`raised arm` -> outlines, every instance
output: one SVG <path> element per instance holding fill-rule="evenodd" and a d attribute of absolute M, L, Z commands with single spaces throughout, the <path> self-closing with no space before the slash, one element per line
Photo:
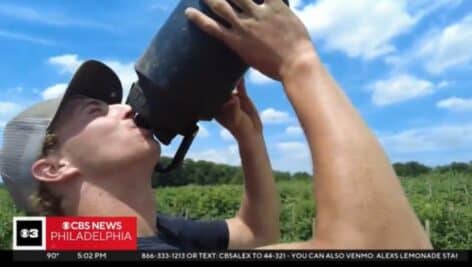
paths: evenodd
<path fill-rule="evenodd" d="M 264 4 L 258 5 L 249 0 L 233 0 L 244 11 L 238 14 L 223 0 L 205 0 L 212 10 L 231 24 L 231 30 L 195 10 L 189 10 L 187 14 L 201 29 L 223 41 L 250 64 L 265 74 L 282 82 L 286 93 L 296 112 L 308 142 L 316 174 L 314 181 L 314 195 L 317 203 L 316 234 L 312 239 L 302 243 L 274 245 L 266 248 L 415 248 L 430 248 L 431 244 L 409 203 L 386 155 L 373 134 L 345 95 L 322 65 L 305 28 L 298 18 L 279 0 L 265 0 Z"/>
<path fill-rule="evenodd" d="M 262 132 L 262 125 L 257 110 L 248 96 L 245 89 L 243 80 L 238 85 L 236 93 L 224 107 L 217 117 L 218 122 L 230 131 L 237 141 L 244 174 L 244 191 L 240 208 L 235 217 L 227 220 L 229 232 L 229 249 L 253 248 L 264 245 L 271 244 L 278 241 L 280 230 L 279 223 L 280 205 L 275 183 Z"/>

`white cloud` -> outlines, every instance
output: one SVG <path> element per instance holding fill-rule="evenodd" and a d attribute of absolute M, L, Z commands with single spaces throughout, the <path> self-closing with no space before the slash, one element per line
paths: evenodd
<path fill-rule="evenodd" d="M 263 74 L 257 70 L 251 68 L 248 75 L 249 81 L 255 84 L 264 84 L 272 82 L 274 82 L 276 81 Z"/>
<path fill-rule="evenodd" d="M 118 76 L 122 84 L 123 88 L 123 102 L 126 101 L 130 89 L 133 82 L 137 81 L 138 78 L 134 69 L 134 62 L 122 62 L 115 60 L 101 60 L 104 64 L 111 68 Z M 65 54 L 63 55 L 55 56 L 48 59 L 49 63 L 59 68 L 59 73 L 66 73 L 73 74 L 77 69 L 84 61 L 83 59 L 80 59 L 78 55 L 74 54 Z"/>
<path fill-rule="evenodd" d="M 205 138 L 210 136 L 210 133 L 206 127 L 205 127 L 200 123 L 198 123 L 199 130 L 198 132 L 198 136 L 202 138 Z"/>
<path fill-rule="evenodd" d="M 453 111 L 462 112 L 468 111 L 472 111 L 472 98 L 465 99 L 467 98 L 449 97 L 451 98 L 444 99 L 438 102 L 437 102 L 436 106 L 439 108 L 445 109 Z"/>
<path fill-rule="evenodd" d="M 312 167 L 312 163 L 308 146 L 305 142 L 279 142 L 275 144 L 275 149 L 273 157 L 273 168 L 277 170 L 294 172 L 299 171 L 305 171 L 311 173 L 313 168 Z"/>
<path fill-rule="evenodd" d="M 472 124 L 466 124 L 462 125 L 447 125 L 422 128 L 409 129 L 401 132 L 381 137 L 381 141 L 389 151 L 399 153 L 409 153 L 425 151 L 453 150 L 472 146 Z"/>
<path fill-rule="evenodd" d="M 48 59 L 48 63 L 49 63 L 56 66 L 60 68 L 59 72 L 62 73 L 69 73 L 71 74 L 75 72 L 82 62 L 81 60 L 78 60 L 78 56 L 75 54 L 63 54 L 65 55 L 55 56 Z"/>
<path fill-rule="evenodd" d="M 335 0 L 321 0 L 303 6 L 297 1 L 298 6 L 295 10 L 314 38 L 322 41 L 323 46 L 328 50 L 345 52 L 349 57 L 357 57 L 368 60 L 394 52 L 396 48 L 392 42 L 397 37 L 410 31 L 422 18 L 441 7 L 457 4 L 457 0 L 422 1 L 392 0 L 359 0 L 355 1 Z"/>
<path fill-rule="evenodd" d="M 159 1 L 151 2 L 149 9 L 154 10 L 158 10 L 162 12 L 166 12 L 170 11 L 171 7 L 167 4 L 169 3 L 163 3 L 163 1 L 161 0 L 157 0 Z"/>
<path fill-rule="evenodd" d="M 0 29 L 0 37 L 16 40 L 28 42 L 41 45 L 52 46 L 56 45 L 56 42 L 52 40 L 38 37 L 27 34 Z"/>
<path fill-rule="evenodd" d="M 381 80 L 374 83 L 368 86 L 369 90 L 373 90 L 372 97 L 372 101 L 375 105 L 380 106 L 386 106 L 392 104 L 427 95 L 433 93 L 434 85 L 430 81 L 422 80 L 410 75 L 406 74 L 401 74 L 396 76 L 393 76 L 386 80 Z"/>
<path fill-rule="evenodd" d="M 463 65 L 470 64 L 472 60 L 472 13 L 458 22 L 450 25 L 441 30 L 433 31 L 425 35 L 416 46 L 416 52 L 415 56 L 412 60 L 418 58 L 422 60 L 427 71 L 434 74 L 439 74 L 449 69 Z"/>
<path fill-rule="evenodd" d="M 290 0 L 289 3 L 289 4 L 292 9 L 296 9 L 301 7 L 303 3 L 303 0 Z"/>
<path fill-rule="evenodd" d="M 136 73 L 134 69 L 134 62 L 124 63 L 117 61 L 108 61 L 106 60 L 102 62 L 114 70 L 120 79 L 123 87 L 123 102 L 127 100 L 126 99 L 129 93 L 132 83 L 138 80 L 137 74 Z"/>
<path fill-rule="evenodd" d="M 418 10 L 418 16 L 422 18 L 431 13 L 438 10 L 438 9 L 443 8 L 442 12 L 445 9 L 452 9 L 456 7 L 461 4 L 462 0 L 438 0 L 434 1 L 426 0 L 416 0 L 414 1 L 408 1 L 409 9 L 412 10 Z"/>
<path fill-rule="evenodd" d="M 15 112 L 21 107 L 17 104 L 12 102 L 0 102 L 0 116 L 2 115 L 9 114 L 13 112 Z"/>
<path fill-rule="evenodd" d="M 0 129 L 1 129 L 6 126 L 7 121 L 8 121 L 20 111 L 22 107 L 19 104 L 11 102 L 1 102 L 0 100 Z"/>
<path fill-rule="evenodd" d="M 440 89 L 444 88 L 449 87 L 455 84 L 455 82 L 454 81 L 450 81 L 444 80 L 445 81 L 441 81 L 437 86 L 438 89 Z"/>
<path fill-rule="evenodd" d="M 299 136 L 303 135 L 303 129 L 299 126 L 290 126 L 286 128 L 285 133 L 290 136 Z"/>
<path fill-rule="evenodd" d="M 85 19 L 72 17 L 70 14 L 64 14 L 57 11 L 59 10 L 34 9 L 30 7 L 12 4 L 6 4 L 2 3 L 0 6 L 0 15 L 18 20 L 37 23 L 51 26 L 60 27 L 70 27 L 72 26 L 77 27 L 97 29 L 103 30 L 111 32 L 116 32 L 116 28 L 99 22 L 94 21 L 89 18 Z"/>
<path fill-rule="evenodd" d="M 208 149 L 200 151 L 194 152 L 192 151 L 188 153 L 188 158 L 196 160 L 202 160 L 232 165 L 240 165 L 241 163 L 237 145 L 232 145 L 225 148 L 219 149 Z"/>
<path fill-rule="evenodd" d="M 277 124 L 289 122 L 291 119 L 288 113 L 287 112 L 279 111 L 273 108 L 267 108 L 260 113 L 260 116 L 263 123 L 268 124 Z"/>
<path fill-rule="evenodd" d="M 350 57 L 358 57 L 369 60 L 379 56 L 393 52 L 397 49 L 391 43 L 392 39 L 401 34 L 406 32 L 414 26 L 418 19 L 415 15 L 408 12 L 407 2 L 403 0 L 391 0 L 386 1 L 368 0 L 351 1 L 337 0 L 320 0 L 315 3 L 307 5 L 297 11 L 297 13 L 315 39 L 322 39 L 324 46 L 327 50 L 340 51 L 345 53 Z"/>
<path fill-rule="evenodd" d="M 49 87 L 42 91 L 42 98 L 45 99 L 51 99 L 59 97 L 63 95 L 67 87 L 67 84 L 63 83 L 60 83 Z"/>
<path fill-rule="evenodd" d="M 306 143 L 300 142 L 280 142 L 276 144 L 276 148 L 281 152 L 285 153 L 290 154 L 295 158 L 305 158 L 309 153 L 308 147 Z"/>
<path fill-rule="evenodd" d="M 438 75 L 450 69 L 458 68 L 470 65 L 472 61 L 472 13 L 455 23 L 449 25 L 441 29 L 434 29 L 429 31 L 421 37 L 418 41 L 414 43 L 412 47 L 402 54 L 388 57 L 385 59 L 386 63 L 391 65 L 401 71 L 410 68 L 415 68 L 417 64 L 421 66 L 430 73 Z"/>
<path fill-rule="evenodd" d="M 220 132 L 220 136 L 222 140 L 227 141 L 233 141 L 235 140 L 231 133 L 226 129 L 221 129 Z"/>

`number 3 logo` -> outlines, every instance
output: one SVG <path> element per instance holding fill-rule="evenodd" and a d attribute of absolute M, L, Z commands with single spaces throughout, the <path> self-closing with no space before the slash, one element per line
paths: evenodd
<path fill-rule="evenodd" d="M 21 228 L 20 233 L 21 238 L 38 238 L 39 235 L 37 234 L 39 233 L 38 229 L 22 229 Z"/>

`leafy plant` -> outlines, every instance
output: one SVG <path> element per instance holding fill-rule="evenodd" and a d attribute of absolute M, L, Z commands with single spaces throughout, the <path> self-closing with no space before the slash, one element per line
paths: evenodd
<path fill-rule="evenodd" d="M 472 175 L 455 171 L 445 173 L 437 171 L 421 175 L 412 179 L 407 177 L 401 179 L 403 187 L 417 215 L 424 226 L 429 225 L 429 233 L 434 247 L 438 249 L 472 249 L 472 200 L 470 194 L 472 190 Z M 238 184 L 229 185 L 191 185 L 176 187 L 164 187 L 157 190 L 156 199 L 160 212 L 192 219 L 226 219 L 234 216 L 239 208 L 244 185 Z M 283 242 L 306 240 L 312 236 L 312 227 L 316 213 L 316 207 L 313 202 L 311 181 L 306 178 L 306 174 L 299 174 L 302 179 L 288 178 L 277 183 L 278 190 L 282 204 L 281 221 L 281 238 Z M 12 217 L 23 215 L 14 206 L 6 190 L 0 188 L 0 249 L 7 249 L 11 247 L 12 233 Z"/>

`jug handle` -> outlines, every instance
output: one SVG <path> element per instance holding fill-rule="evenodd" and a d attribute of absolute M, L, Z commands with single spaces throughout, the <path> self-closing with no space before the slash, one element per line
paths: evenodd
<path fill-rule="evenodd" d="M 199 127 L 195 124 L 191 130 L 185 135 L 172 161 L 169 165 L 165 166 L 164 165 L 160 163 L 156 164 L 155 171 L 159 173 L 166 173 L 178 167 L 182 162 L 187 152 L 199 130 Z"/>

